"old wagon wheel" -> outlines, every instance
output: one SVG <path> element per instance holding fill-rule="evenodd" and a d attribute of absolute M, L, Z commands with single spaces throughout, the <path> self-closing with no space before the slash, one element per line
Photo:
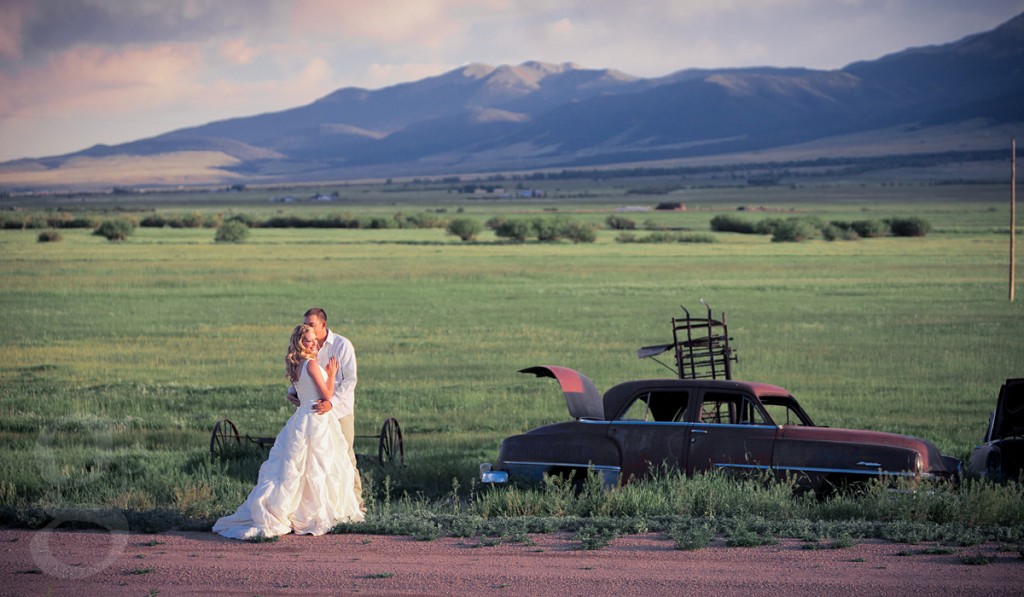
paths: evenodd
<path fill-rule="evenodd" d="M 397 458 L 398 464 L 404 464 L 404 445 L 402 433 L 399 423 L 395 418 L 391 417 L 386 419 L 383 424 L 379 436 L 378 461 L 381 464 L 394 464 Z"/>
<path fill-rule="evenodd" d="M 219 456 L 224 454 L 232 445 L 236 447 L 241 446 L 241 438 L 235 424 L 229 419 L 226 418 L 219 421 L 214 425 L 211 436 L 210 445 L 210 450 L 211 456 Z"/>

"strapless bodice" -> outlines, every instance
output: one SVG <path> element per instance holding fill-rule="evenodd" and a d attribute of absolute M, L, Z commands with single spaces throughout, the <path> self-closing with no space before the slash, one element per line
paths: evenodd
<path fill-rule="evenodd" d="M 303 363 L 298 380 L 293 384 L 295 388 L 302 407 L 310 407 L 321 398 L 319 391 L 315 382 L 311 375 L 307 375 L 306 371 L 310 366 L 311 361 L 307 361 Z M 326 380 L 326 371 L 317 364 L 310 372 L 313 375 L 320 375 L 321 379 Z"/>

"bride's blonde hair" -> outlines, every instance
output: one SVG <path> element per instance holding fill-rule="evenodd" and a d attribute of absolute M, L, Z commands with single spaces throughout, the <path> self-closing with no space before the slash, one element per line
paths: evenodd
<path fill-rule="evenodd" d="M 307 360 L 313 359 L 317 356 L 316 352 L 306 350 L 301 344 L 301 340 L 304 335 L 314 331 L 312 326 L 305 324 L 299 324 L 293 331 L 291 335 L 287 352 L 285 357 L 286 375 L 289 381 L 293 383 L 297 381 L 301 370 L 302 363 Z"/>

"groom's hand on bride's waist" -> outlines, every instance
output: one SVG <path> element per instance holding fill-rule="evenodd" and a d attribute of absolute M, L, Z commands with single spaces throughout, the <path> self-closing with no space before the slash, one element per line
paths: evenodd
<path fill-rule="evenodd" d="M 312 409 L 319 414 L 325 414 L 331 410 L 333 406 L 330 400 L 325 400 L 321 399 L 314 403 Z"/>

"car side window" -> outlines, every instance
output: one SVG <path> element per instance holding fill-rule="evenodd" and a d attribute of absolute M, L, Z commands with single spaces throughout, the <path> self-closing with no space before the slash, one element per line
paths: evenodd
<path fill-rule="evenodd" d="M 784 404 L 765 404 L 764 407 L 768 411 L 769 415 L 777 425 L 800 426 L 805 424 L 795 410 L 788 405 Z"/>
<path fill-rule="evenodd" d="M 621 417 L 620 420 L 656 422 L 676 422 L 683 421 L 689 401 L 689 392 L 683 391 L 659 390 L 650 390 L 637 395 Z"/>
<path fill-rule="evenodd" d="M 746 395 L 721 392 L 707 392 L 704 397 L 699 417 L 700 422 L 714 424 L 767 425 L 768 423 L 762 411 Z"/>

